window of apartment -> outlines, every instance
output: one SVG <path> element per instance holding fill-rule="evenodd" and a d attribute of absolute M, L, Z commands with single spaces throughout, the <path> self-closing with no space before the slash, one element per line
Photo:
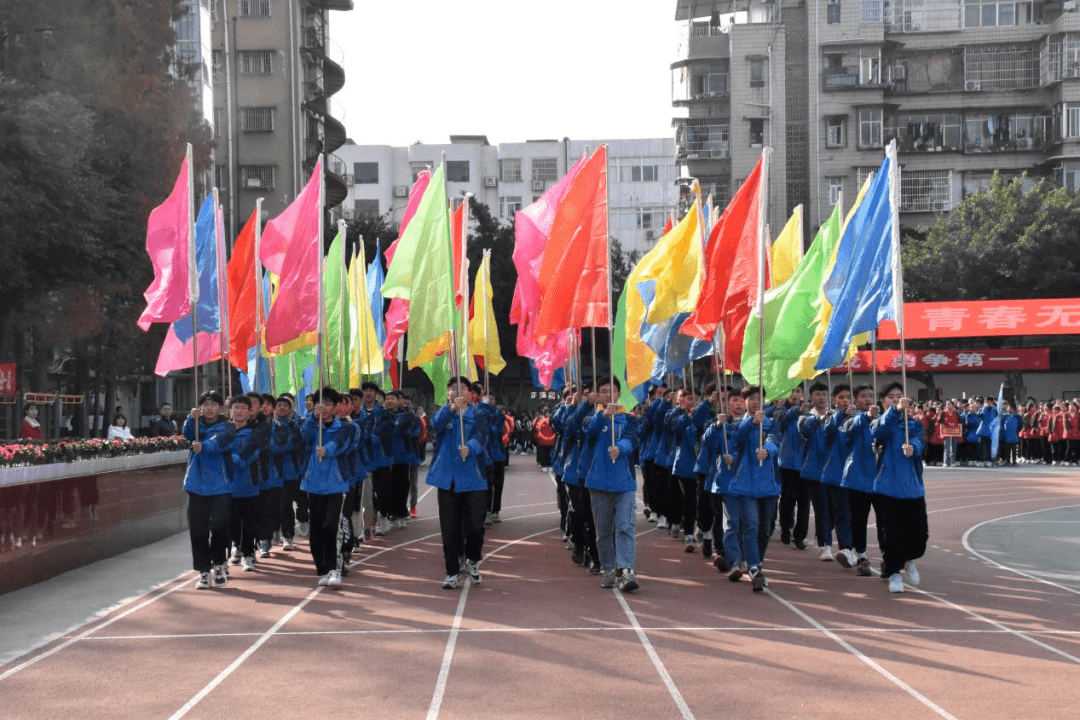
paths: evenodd
<path fill-rule="evenodd" d="M 861 9 L 860 22 L 863 24 L 878 24 L 883 22 L 883 0 L 861 0 Z"/>
<path fill-rule="evenodd" d="M 750 87 L 765 87 L 766 63 L 766 58 L 749 58 L 750 78 Z"/>
<path fill-rule="evenodd" d="M 1060 185 L 1074 192 L 1080 191 L 1080 163 L 1072 162 L 1066 162 L 1062 164 L 1060 172 Z"/>
<path fill-rule="evenodd" d="M 880 72 L 881 62 L 879 54 L 873 56 L 860 58 L 860 84 L 864 85 L 871 84 L 880 84 Z"/>
<path fill-rule="evenodd" d="M 828 148 L 839 148 L 846 147 L 847 143 L 846 132 L 846 116 L 832 116 L 826 118 L 826 144 Z"/>
<path fill-rule="evenodd" d="M 520 182 L 522 179 L 522 162 L 520 158 L 510 158 L 506 159 L 500 159 L 500 178 L 502 182 Z"/>
<path fill-rule="evenodd" d="M 857 190 L 861 190 L 867 179 L 872 175 L 877 172 L 879 166 L 861 166 L 856 168 Z"/>
<path fill-rule="evenodd" d="M 210 0 L 210 4 L 211 20 L 213 24 L 217 23 L 219 19 L 219 7 L 221 0 Z"/>
<path fill-rule="evenodd" d="M 1052 118 L 1042 115 L 1035 115 L 1031 113 L 1002 113 L 982 111 L 966 112 L 964 118 L 964 151 L 969 152 L 986 152 L 1006 150 L 1027 150 L 1042 146 L 1047 139 L 1047 131 L 1052 125 Z"/>
<path fill-rule="evenodd" d="M 1062 138 L 1075 138 L 1080 137 L 1080 103 L 1065 103 L 1063 106 L 1062 115 L 1061 132 Z"/>
<path fill-rule="evenodd" d="M 240 183 L 243 188 L 266 190 L 273 190 L 275 186 L 276 172 L 276 166 L 272 165 L 241 165 L 239 169 L 240 173 Z"/>
<path fill-rule="evenodd" d="M 238 69 L 240 74 L 253 75 L 268 75 L 273 74 L 273 55 L 274 51 L 268 50 L 244 50 L 237 53 Z"/>
<path fill-rule="evenodd" d="M 698 99 L 713 97 L 721 97 L 727 95 L 728 89 L 728 74 L 726 65 L 717 64 L 705 66 L 695 66 L 690 69 L 689 90 L 691 98 Z"/>
<path fill-rule="evenodd" d="M 873 109 L 859 109 L 859 147 L 864 149 L 869 148 L 878 148 L 882 147 L 882 137 L 883 111 L 874 107 Z"/>
<path fill-rule="evenodd" d="M 222 50 L 213 50 L 212 53 L 213 79 L 214 84 L 217 85 L 224 82 L 224 63 Z"/>
<path fill-rule="evenodd" d="M 215 185 L 220 189 L 226 189 L 229 187 L 228 166 L 224 164 L 215 164 Z"/>
<path fill-rule="evenodd" d="M 827 9 L 827 24 L 840 24 L 841 20 L 841 7 L 840 0 L 828 0 Z"/>
<path fill-rule="evenodd" d="M 612 175 L 617 178 L 617 182 L 623 183 L 636 182 L 654 182 L 659 180 L 659 164 L 652 158 L 617 158 L 612 161 Z"/>
<path fill-rule="evenodd" d="M 275 128 L 275 107 L 244 107 L 240 108 L 241 130 L 245 132 L 273 132 Z"/>
<path fill-rule="evenodd" d="M 751 119 L 749 122 L 750 146 L 753 147 L 762 147 L 764 138 L 764 119 Z"/>
<path fill-rule="evenodd" d="M 840 196 L 843 191 L 843 184 L 844 178 L 841 176 L 833 176 L 831 177 L 827 177 L 828 189 L 829 205 L 834 206 L 839 202 Z"/>
<path fill-rule="evenodd" d="M 410 165 L 412 179 L 412 183 L 415 184 L 421 171 L 431 170 L 429 162 L 411 162 Z"/>
<path fill-rule="evenodd" d="M 355 162 L 353 166 L 354 184 L 377 184 L 379 181 L 379 166 L 377 162 Z"/>
<path fill-rule="evenodd" d="M 1040 49 L 1038 42 L 1016 42 L 987 45 L 969 45 L 964 47 L 964 90 L 969 91 L 1010 90 L 1039 87 Z"/>
<path fill-rule="evenodd" d="M 964 26 L 969 28 L 976 27 L 993 27 L 1023 25 L 1032 24 L 1034 17 L 1032 0 L 974 0 L 964 0 Z"/>
<path fill-rule="evenodd" d="M 271 4 L 270 0 L 239 0 L 239 17 L 271 17 Z"/>
<path fill-rule="evenodd" d="M 901 212 L 944 212 L 952 209 L 952 170 L 926 170 L 916 171 L 912 170 L 901 173 Z"/>
<path fill-rule="evenodd" d="M 376 199 L 358 199 L 354 201 L 354 217 L 358 219 L 361 218 L 369 218 L 373 219 L 378 218 L 380 214 L 379 209 L 379 201 Z"/>
<path fill-rule="evenodd" d="M 226 108 L 216 107 L 214 109 L 214 120 L 213 137 L 218 138 L 222 137 L 226 121 Z"/>
<path fill-rule="evenodd" d="M 533 158 L 531 162 L 531 179 L 534 181 L 553 181 L 557 179 L 557 158 Z"/>
<path fill-rule="evenodd" d="M 501 196 L 499 199 L 500 217 L 509 220 L 513 220 L 516 212 L 520 211 L 523 205 L 521 196 Z"/>
<path fill-rule="evenodd" d="M 955 150 L 959 149 L 961 136 L 961 119 L 959 113 L 914 113 L 890 116 L 886 121 L 885 134 L 885 141 L 896 139 L 900 150 L 904 152 L 920 151 Z"/>
<path fill-rule="evenodd" d="M 676 129 L 676 137 L 677 153 L 687 155 L 696 155 L 702 159 L 720 159 L 730 157 L 730 142 L 729 119 L 695 118 L 680 121 Z"/>
<path fill-rule="evenodd" d="M 469 161 L 446 161 L 446 181 L 451 182 L 469 182 L 470 178 L 469 165 Z"/>

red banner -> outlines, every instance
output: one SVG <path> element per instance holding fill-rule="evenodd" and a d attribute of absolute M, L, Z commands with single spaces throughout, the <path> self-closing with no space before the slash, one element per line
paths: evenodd
<path fill-rule="evenodd" d="M 1021 349 L 937 350 L 906 350 L 906 365 L 908 371 L 934 372 L 957 372 L 1023 370 L 1049 370 L 1049 348 L 1025 348 Z M 899 372 L 901 367 L 900 351 L 895 350 L 877 350 L 876 355 L 877 372 Z M 867 373 L 872 371 L 872 351 L 864 350 L 858 352 L 849 363 L 853 372 Z M 838 368 L 833 368 L 833 372 L 846 373 L 848 368 L 846 364 Z"/>
<path fill-rule="evenodd" d="M 12 363 L 0 363 L 0 394 L 14 394 L 16 391 L 16 364 Z"/>
<path fill-rule="evenodd" d="M 924 303 L 904 303 L 905 339 L 1080 334 L 1080 298 L 1053 299 Z M 892 340 L 900 338 L 892 321 L 884 321 L 879 328 L 879 339 Z"/>

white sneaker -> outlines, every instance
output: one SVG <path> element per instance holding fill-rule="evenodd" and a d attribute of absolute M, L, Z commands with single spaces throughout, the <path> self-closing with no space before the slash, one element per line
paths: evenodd
<path fill-rule="evenodd" d="M 245 571 L 254 571 L 255 567 L 255 560 L 253 556 L 244 556 L 242 559 L 242 569 Z"/>
<path fill-rule="evenodd" d="M 920 576 L 915 564 L 914 561 L 908 561 L 905 566 L 905 570 L 907 574 L 909 582 L 914 585 L 920 585 Z"/>
<path fill-rule="evenodd" d="M 240 564 L 243 556 L 239 548 L 235 548 L 233 552 L 230 559 L 230 564 Z"/>
<path fill-rule="evenodd" d="M 824 561 L 832 561 L 834 558 L 830 546 L 820 547 L 819 560 Z"/>
<path fill-rule="evenodd" d="M 198 589 L 209 589 L 211 582 L 211 572 L 201 572 L 198 580 L 195 586 L 197 590 Z"/>
<path fill-rule="evenodd" d="M 215 588 L 224 588 L 227 584 L 227 575 L 225 565 L 215 565 L 213 571 L 213 583 Z"/>
<path fill-rule="evenodd" d="M 889 586 L 888 588 L 890 593 L 904 593 L 904 586 L 903 581 L 899 573 L 893 573 L 889 579 Z"/>
<path fill-rule="evenodd" d="M 322 576 L 321 576 L 318 582 L 318 586 L 328 586 L 329 583 L 330 573 L 328 573 Z"/>
<path fill-rule="evenodd" d="M 848 569 L 854 566 L 855 564 L 854 552 L 850 549 L 841 549 L 836 554 L 836 560 L 843 568 Z"/>
<path fill-rule="evenodd" d="M 456 589 L 458 586 L 458 575 L 447 575 L 444 580 L 442 586 L 443 589 Z"/>
<path fill-rule="evenodd" d="M 309 537 L 310 531 L 310 524 L 307 522 L 302 522 L 297 525 L 296 534 L 300 536 L 305 538 Z"/>
<path fill-rule="evenodd" d="M 338 587 L 342 585 L 342 580 L 340 571 L 335 569 L 330 571 L 327 575 L 327 586 L 332 587 Z"/>
<path fill-rule="evenodd" d="M 399 518 L 396 523 L 397 527 L 402 529 L 407 527 L 407 520 L 404 518 Z"/>
<path fill-rule="evenodd" d="M 385 535 L 389 533 L 392 528 L 389 518 L 385 516 L 380 516 L 378 519 L 378 525 L 376 531 L 377 534 Z"/>
<path fill-rule="evenodd" d="M 666 529 L 670 527 L 670 526 L 667 520 L 664 516 L 660 515 L 657 520 L 657 529 Z"/>
<path fill-rule="evenodd" d="M 479 572 L 477 563 L 470 561 L 466 561 L 465 565 L 467 573 L 473 585 L 477 585 L 481 584 L 481 576 Z"/>

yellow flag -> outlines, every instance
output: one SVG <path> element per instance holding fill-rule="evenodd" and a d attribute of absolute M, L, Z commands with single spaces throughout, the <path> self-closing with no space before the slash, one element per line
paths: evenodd
<path fill-rule="evenodd" d="M 814 321 L 816 328 L 814 337 L 807 349 L 788 371 L 788 378 L 813 379 L 820 373 L 814 368 L 823 347 L 824 335 L 832 315 L 832 305 L 821 291 L 815 304 L 818 308 L 818 314 Z M 844 231 L 854 215 L 855 211 L 864 198 L 873 176 L 872 174 L 866 180 L 860 190 L 855 202 L 851 207 L 846 216 L 838 238 L 842 236 Z M 832 251 L 824 277 L 828 277 L 835 262 L 839 241 Z M 857 350 L 857 345 L 853 342 L 845 356 L 848 360 Z"/>
<path fill-rule="evenodd" d="M 472 298 L 474 312 L 469 323 L 469 344 L 470 356 L 483 359 L 487 366 L 489 373 L 497 375 L 507 366 L 501 355 L 499 340 L 492 302 L 492 288 L 490 280 L 490 249 L 484 255 L 479 271 L 475 279 Z"/>
<path fill-rule="evenodd" d="M 363 244 L 361 241 L 358 255 L 353 259 L 347 278 L 349 294 L 349 330 L 351 338 L 349 370 L 349 387 L 359 387 L 362 381 L 360 376 L 382 373 L 384 366 L 382 352 L 375 329 L 368 290 L 366 284 L 366 263 Z"/>
<path fill-rule="evenodd" d="M 771 283 L 770 287 L 778 287 L 793 274 L 803 256 L 803 207 L 800 203 L 793 211 L 791 216 L 780 234 L 770 248 L 769 253 Z"/>
<path fill-rule="evenodd" d="M 646 321 L 651 324 L 659 323 L 680 313 L 692 312 L 696 306 L 701 292 L 703 265 L 703 244 L 701 234 L 699 203 L 697 199 L 681 221 L 659 240 L 650 254 L 659 250 L 664 256 L 663 264 L 655 268 L 656 274 L 651 277 L 656 281 L 654 300 L 648 309 Z"/>

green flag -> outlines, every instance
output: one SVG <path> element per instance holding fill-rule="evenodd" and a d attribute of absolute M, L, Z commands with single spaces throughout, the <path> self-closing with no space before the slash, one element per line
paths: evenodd
<path fill-rule="evenodd" d="M 350 351 L 348 301 L 343 252 L 344 236 L 339 232 L 332 242 L 324 265 L 323 276 L 324 302 L 326 317 L 326 334 L 323 340 L 323 349 L 328 383 L 340 391 L 348 391 L 348 360 Z"/>
<path fill-rule="evenodd" d="M 406 299 L 410 302 L 407 359 L 410 367 L 422 366 L 433 359 L 440 348 L 447 348 L 444 336 L 448 334 L 454 320 L 454 288 L 452 274 L 451 230 L 446 195 L 444 164 L 439 166 L 426 189 L 416 212 L 399 241 L 382 288 L 383 297 Z"/>
<path fill-rule="evenodd" d="M 611 349 L 612 357 L 612 365 L 615 376 L 621 384 L 621 393 L 618 399 L 618 403 L 628 409 L 632 409 L 638 402 L 629 386 L 626 375 L 626 293 L 625 286 L 618 302 Z"/>
<path fill-rule="evenodd" d="M 826 273 L 840 235 L 841 220 L 839 204 L 821 227 L 811 246 L 794 272 L 784 283 L 767 291 L 765 295 L 763 385 L 767 402 L 786 397 L 802 381 L 798 378 L 788 378 L 788 371 L 810 344 L 815 334 L 816 305 Z M 745 342 L 743 349 L 740 373 L 745 377 L 755 379 L 759 376 L 758 342 Z M 761 320 L 751 312 L 745 331 L 745 338 L 757 338 Z"/>
<path fill-rule="evenodd" d="M 434 399 L 437 406 L 445 405 L 447 398 L 447 384 L 450 379 L 450 371 L 448 366 L 449 354 L 444 354 L 435 358 L 430 362 L 422 366 L 423 371 L 427 374 L 434 387 Z"/>

